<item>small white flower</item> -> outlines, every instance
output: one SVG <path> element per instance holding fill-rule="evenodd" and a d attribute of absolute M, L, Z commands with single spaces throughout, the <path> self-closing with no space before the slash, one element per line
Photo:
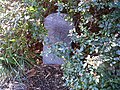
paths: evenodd
<path fill-rule="evenodd" d="M 25 18 L 27 21 L 30 17 L 31 16 L 25 16 Z"/>
<path fill-rule="evenodd" d="M 114 42 L 112 42 L 111 46 L 114 47 L 118 45 Z"/>

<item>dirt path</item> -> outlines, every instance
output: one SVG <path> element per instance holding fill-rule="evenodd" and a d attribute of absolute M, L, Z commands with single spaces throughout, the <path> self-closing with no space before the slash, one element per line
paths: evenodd
<path fill-rule="evenodd" d="M 63 86 L 64 82 L 62 79 L 62 74 L 63 76 L 62 69 L 61 71 L 60 66 L 50 65 L 39 65 L 41 66 L 36 66 L 32 68 L 32 69 L 27 72 L 26 73 L 26 79 L 21 80 L 23 81 L 23 83 L 19 83 L 15 82 L 13 83 L 15 84 L 11 83 L 4 85 L 7 87 L 4 87 L 1 89 L 0 90 L 70 90 L 67 87 Z"/>

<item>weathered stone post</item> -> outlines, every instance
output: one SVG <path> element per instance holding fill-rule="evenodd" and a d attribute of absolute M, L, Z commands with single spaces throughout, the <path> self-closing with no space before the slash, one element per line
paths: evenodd
<path fill-rule="evenodd" d="M 68 36 L 69 30 L 72 29 L 73 29 L 73 25 L 70 25 L 70 22 L 65 21 L 65 18 L 66 14 L 62 14 L 62 13 L 58 15 L 58 13 L 54 13 L 49 15 L 45 18 L 44 22 L 44 26 L 48 31 L 48 37 L 45 37 L 48 39 L 49 43 L 44 45 L 43 48 L 43 52 L 47 52 L 49 49 L 50 44 L 54 45 L 54 44 L 58 42 L 62 42 L 66 43 L 68 47 L 70 46 L 70 42 L 71 40 Z M 64 62 L 62 58 L 60 58 L 53 53 L 49 53 L 48 55 L 44 54 L 43 57 L 43 63 L 46 64 L 63 64 Z"/>

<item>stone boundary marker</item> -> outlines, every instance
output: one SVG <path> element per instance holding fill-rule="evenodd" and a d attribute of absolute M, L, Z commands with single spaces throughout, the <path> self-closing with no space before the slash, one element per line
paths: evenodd
<path fill-rule="evenodd" d="M 67 15 L 62 13 L 58 15 L 58 13 L 53 13 L 49 15 L 44 19 L 44 26 L 48 31 L 48 37 L 47 37 L 45 38 L 46 43 L 43 47 L 43 53 L 44 53 L 43 56 L 43 63 L 46 64 L 58 64 L 60 65 L 64 63 L 64 60 L 61 58 L 60 58 L 53 53 L 45 54 L 44 52 L 48 52 L 48 51 L 50 47 L 48 46 L 55 45 L 55 43 L 59 42 L 63 42 L 66 43 L 67 46 L 70 47 L 70 42 L 71 40 L 68 36 L 69 30 L 73 29 L 73 25 L 70 24 L 72 23 L 65 21 L 65 16 Z M 47 42 L 46 39 L 47 38 Z"/>

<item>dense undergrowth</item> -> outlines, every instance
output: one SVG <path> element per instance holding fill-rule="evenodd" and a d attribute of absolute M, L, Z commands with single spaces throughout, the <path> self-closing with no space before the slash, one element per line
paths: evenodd
<path fill-rule="evenodd" d="M 69 50 L 64 47 L 64 45 L 59 45 L 59 47 L 56 45 L 55 49 L 58 50 L 58 55 L 65 58 L 65 64 L 61 65 L 64 72 L 63 78 L 67 82 L 63 85 L 69 86 L 70 90 L 118 90 L 120 87 L 120 48 L 120 2 L 117 0 L 60 0 L 31 0 L 15 1 L 11 0 L 7 1 L 1 0 L 0 3 L 0 49 L 1 75 L 4 75 L 5 71 L 9 70 L 13 71 L 8 74 L 14 75 L 18 75 L 19 73 L 24 74 L 23 70 L 27 67 L 28 68 L 32 65 L 41 63 L 41 58 L 40 54 L 42 50 L 42 45 L 43 39 L 47 32 L 44 28 L 43 23 L 44 18 L 51 13 L 57 12 L 60 13 L 67 13 L 69 17 L 65 18 L 68 20 L 73 22 L 75 27 L 72 31 L 71 29 L 68 36 L 72 38 L 71 45 L 72 46 Z M 71 56 L 63 56 L 69 52 Z M 64 49 L 58 49 L 63 47 Z"/>
<path fill-rule="evenodd" d="M 29 68 L 35 64 L 37 64 L 41 63 L 41 57 L 38 55 L 41 53 L 42 49 L 42 43 L 44 35 L 46 32 L 41 21 L 41 17 L 40 15 L 36 16 L 36 9 L 32 8 L 32 7 L 30 4 L 18 1 L 14 1 L 12 0 L 6 1 L 2 0 L 1 2 L 0 0 L 0 25 L 0 62 L 2 66 L 0 69 L 2 71 L 0 72 L 3 77 L 6 72 L 12 71 L 9 73 L 12 77 L 14 74 L 17 75 L 24 74 L 24 70 L 27 68 Z M 37 13 L 38 14 L 42 12 Z"/>

